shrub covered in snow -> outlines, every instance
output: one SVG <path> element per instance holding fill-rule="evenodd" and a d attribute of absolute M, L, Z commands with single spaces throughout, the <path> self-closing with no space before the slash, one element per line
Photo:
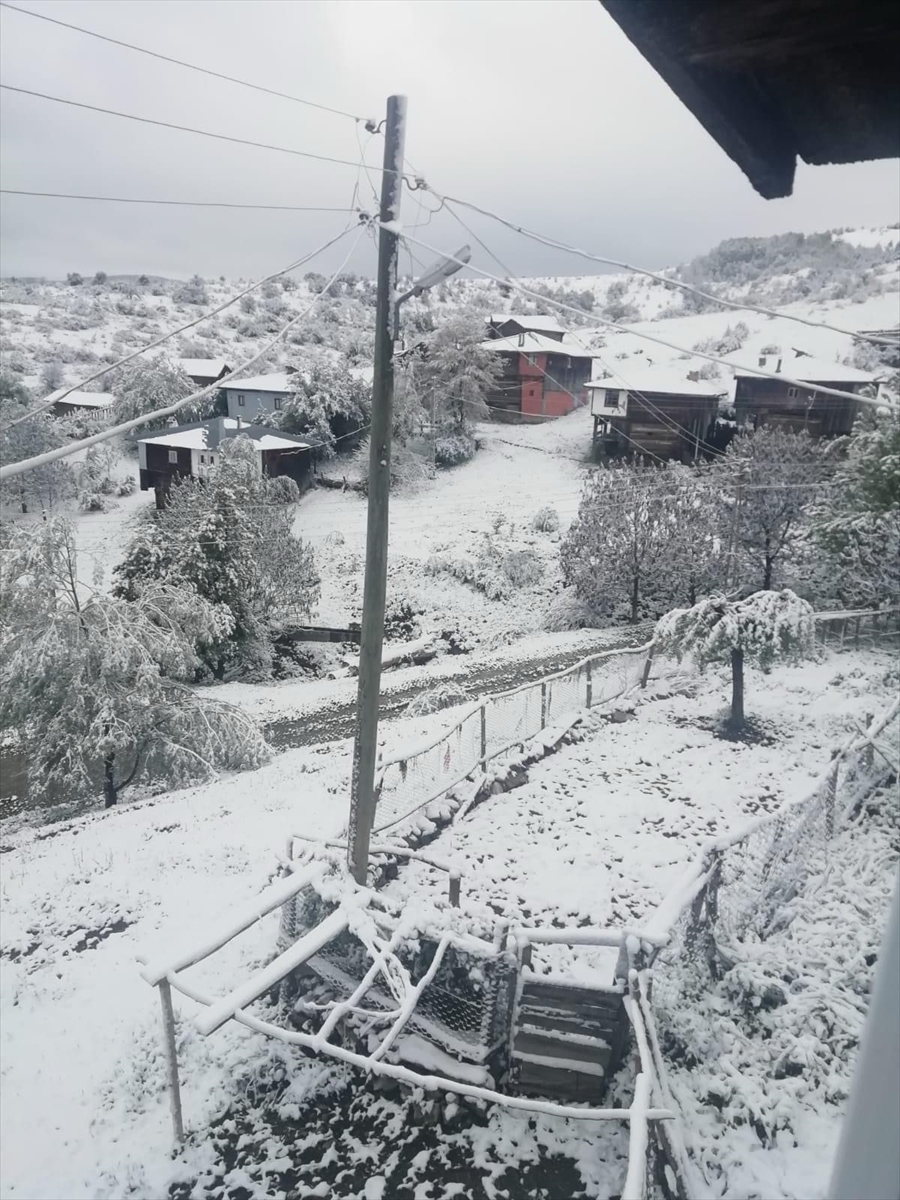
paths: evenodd
<path fill-rule="evenodd" d="M 464 689 L 452 683 L 445 683 L 436 686 L 414 698 L 407 706 L 405 712 L 405 716 L 416 717 L 430 715 L 437 712 L 466 703 L 469 698 Z"/>
<path fill-rule="evenodd" d="M 440 433 L 434 440 L 434 454 L 435 460 L 439 466 L 448 468 L 460 465 L 472 459 L 476 453 L 477 444 L 473 435 L 467 432 L 448 431 Z"/>
<path fill-rule="evenodd" d="M 557 511 L 551 506 L 544 506 L 536 512 L 532 522 L 532 526 L 536 531 L 545 532 L 554 532 L 559 530 L 560 526 L 560 521 Z"/>

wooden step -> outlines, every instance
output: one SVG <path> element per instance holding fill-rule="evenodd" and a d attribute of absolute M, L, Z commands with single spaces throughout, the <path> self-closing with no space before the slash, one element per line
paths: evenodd
<path fill-rule="evenodd" d="M 527 1060 L 518 1060 L 513 1062 L 512 1085 L 518 1094 L 557 1100 L 566 1103 L 581 1103 L 599 1105 L 603 1103 L 606 1089 L 606 1078 L 568 1069 L 549 1069 L 539 1063 L 534 1063 Z"/>
<path fill-rule="evenodd" d="M 591 1043 L 575 1042 L 565 1037 L 560 1038 L 519 1028 L 515 1035 L 512 1050 L 513 1058 L 541 1059 L 543 1065 L 550 1066 L 556 1063 L 566 1064 L 566 1070 L 569 1064 L 577 1064 L 587 1073 L 604 1075 L 610 1060 L 611 1050 L 609 1043 L 595 1038 Z"/>
<path fill-rule="evenodd" d="M 526 978 L 522 981 L 521 1002 L 534 1006 L 539 1006 L 569 1011 L 584 1009 L 604 1009 L 616 1012 L 622 1007 L 623 997 L 621 993 L 613 989 L 589 988 L 544 982 L 538 977 Z"/>
<path fill-rule="evenodd" d="M 597 1037 L 610 1037 L 617 1031 L 624 1016 L 623 1011 L 616 1015 L 598 1010 L 592 1013 L 572 1013 L 520 1004 L 517 1010 L 516 1021 L 517 1028 L 526 1026 L 550 1032 L 558 1032 L 561 1036 L 566 1035 Z"/>

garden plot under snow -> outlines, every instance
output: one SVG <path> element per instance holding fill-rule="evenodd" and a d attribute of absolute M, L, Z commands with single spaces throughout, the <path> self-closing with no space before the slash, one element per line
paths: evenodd
<path fill-rule="evenodd" d="M 2 1039 L 4 1086 L 17 1102 L 2 1107 L 3 1196 L 162 1197 L 179 1180 L 178 1196 L 222 1196 L 222 1177 L 235 1196 L 437 1197 L 614 1196 L 621 1187 L 623 1142 L 617 1126 L 596 1134 L 582 1125 L 474 1112 L 442 1099 L 422 1111 L 409 1096 L 380 1096 L 355 1077 L 307 1063 L 233 1024 L 206 1040 L 193 1031 L 191 1002 L 178 1000 L 185 1119 L 198 1138 L 172 1161 L 156 996 L 139 978 L 135 955 L 191 942 L 226 909 L 260 890 L 275 868 L 289 831 L 327 837 L 339 832 L 346 815 L 349 743 L 287 752 L 262 769 L 47 829 L 8 831 L 3 837 Z M 579 740 L 531 768 L 528 785 L 488 800 L 437 840 L 433 850 L 463 867 L 463 908 L 506 915 L 514 921 L 631 924 L 649 912 L 705 838 L 803 793 L 862 712 L 882 709 L 897 691 L 896 661 L 886 652 L 863 652 L 749 677 L 747 707 L 766 737 L 755 745 L 725 741 L 714 732 L 727 692 L 720 675 L 660 687 L 622 724 L 593 713 Z M 778 1140 L 778 1166 L 743 1132 L 726 1169 L 767 1196 L 807 1196 L 807 1155 Z M 219 993 L 273 956 L 278 918 L 273 914 L 192 974 L 197 985 Z M 804 1108 L 803 1138 L 831 1146 L 840 1105 Z M 390 886 L 413 901 L 434 886 L 433 875 L 414 867 Z M 610 964 L 587 954 L 577 959 L 536 962 L 608 979 Z M 399 745 L 451 711 L 393 727 Z M 818 937 L 814 908 L 803 917 Z"/>

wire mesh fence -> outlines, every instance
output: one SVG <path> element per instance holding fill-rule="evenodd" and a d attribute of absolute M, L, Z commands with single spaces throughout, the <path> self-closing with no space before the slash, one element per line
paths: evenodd
<path fill-rule="evenodd" d="M 651 645 L 647 644 L 639 647 L 609 651 L 592 656 L 555 676 L 486 698 L 439 738 L 406 757 L 389 759 L 382 767 L 379 778 L 375 833 L 392 826 L 424 807 L 480 769 L 493 758 L 559 724 L 562 718 L 580 709 L 606 704 L 640 685 Z"/>
<path fill-rule="evenodd" d="M 741 954 L 741 946 L 766 940 L 790 921 L 790 905 L 811 876 L 824 872 L 829 862 L 830 842 L 865 794 L 890 776 L 900 754 L 900 738 L 895 705 L 886 719 L 871 722 L 868 732 L 876 730 L 882 750 L 864 737 L 849 749 L 839 753 L 813 789 L 801 800 L 755 822 L 743 832 L 713 844 L 696 865 L 696 887 L 686 889 L 684 905 L 670 923 L 670 940 L 655 960 L 654 1004 L 664 1018 L 716 983 Z M 659 922 L 650 922 L 656 933 L 663 932 Z"/>

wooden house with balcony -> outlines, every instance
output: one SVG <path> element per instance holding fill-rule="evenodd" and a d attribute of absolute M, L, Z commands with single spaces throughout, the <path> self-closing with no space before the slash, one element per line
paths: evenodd
<path fill-rule="evenodd" d="M 708 452 L 713 438 L 720 400 L 728 388 L 717 381 L 694 381 L 680 375 L 675 370 L 660 368 L 638 372 L 630 371 L 627 379 L 612 376 L 593 380 L 586 386 L 591 395 L 594 455 L 601 458 L 610 458 L 643 455 L 655 459 L 693 461 Z"/>
<path fill-rule="evenodd" d="M 546 334 L 523 330 L 510 336 L 490 338 L 481 345 L 500 354 L 503 370 L 496 388 L 486 398 L 495 419 L 526 423 L 534 423 L 564 415 L 588 403 L 587 385 L 592 373 L 593 356 L 589 350 L 567 344 Z"/>
<path fill-rule="evenodd" d="M 301 489 L 308 485 L 313 463 L 313 448 L 310 443 L 265 426 L 244 424 L 240 419 L 220 417 L 204 422 L 196 422 L 160 431 L 138 439 L 140 489 L 156 491 L 157 507 L 163 507 L 172 484 L 186 478 L 203 479 L 219 464 L 223 442 L 238 436 L 245 436 L 253 443 L 259 472 L 272 477 L 286 475 L 294 480 Z"/>
<path fill-rule="evenodd" d="M 754 429 L 766 426 L 796 432 L 804 430 L 814 437 L 835 437 L 850 434 L 858 413 L 860 404 L 849 398 L 841 398 L 797 385 L 792 380 L 858 394 L 877 395 L 879 386 L 875 375 L 840 363 L 820 361 L 800 351 L 794 351 L 788 355 L 774 354 L 758 356 L 756 362 L 761 369 L 784 378 L 756 374 L 743 367 L 735 367 L 735 412 L 738 423 Z"/>

